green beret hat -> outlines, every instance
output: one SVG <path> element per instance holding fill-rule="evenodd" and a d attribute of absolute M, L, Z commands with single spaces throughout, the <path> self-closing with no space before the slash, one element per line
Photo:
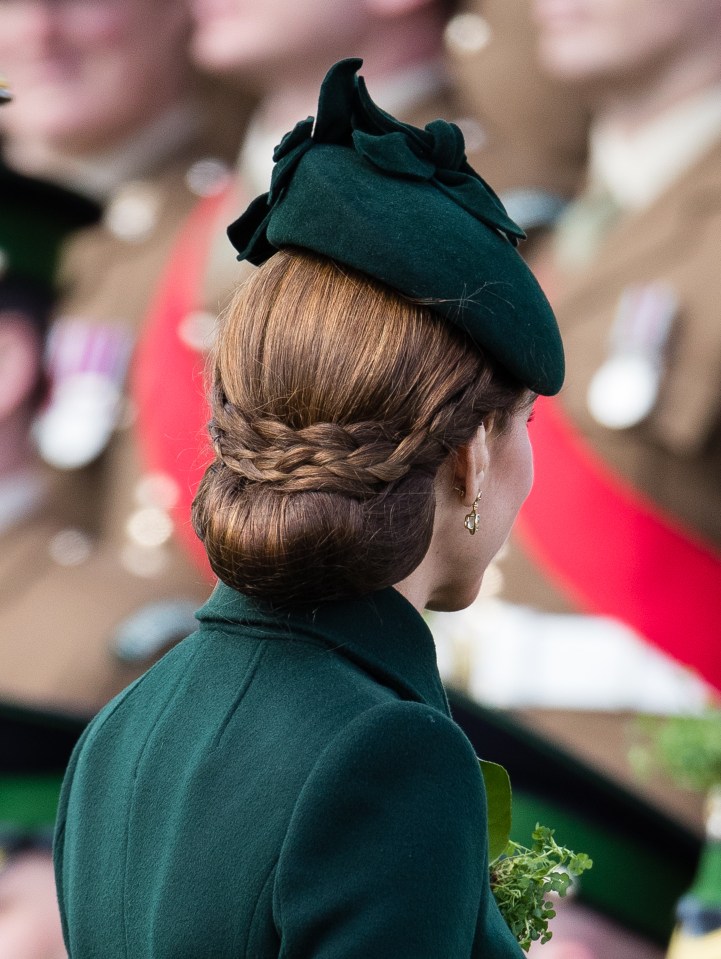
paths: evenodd
<path fill-rule="evenodd" d="M 294 246 L 319 253 L 376 279 L 410 299 L 424 301 L 434 311 L 469 334 L 476 344 L 531 390 L 548 396 L 560 391 L 564 375 L 563 348 L 555 317 L 540 287 L 516 248 L 524 232 L 510 219 L 496 194 L 467 163 L 463 135 L 456 125 L 437 119 L 422 130 L 399 121 L 372 103 L 362 78 L 356 75 L 363 61 L 349 58 L 333 65 L 322 84 L 316 117 L 299 122 L 276 149 L 270 192 L 257 198 L 227 232 L 240 258 L 259 265 L 283 247 Z"/>
<path fill-rule="evenodd" d="M 36 290 L 50 293 L 53 289 L 59 250 L 62 242 L 71 231 L 97 221 L 101 212 L 99 206 L 93 201 L 52 183 L 22 175 L 0 164 L 0 283 L 19 282 Z"/>

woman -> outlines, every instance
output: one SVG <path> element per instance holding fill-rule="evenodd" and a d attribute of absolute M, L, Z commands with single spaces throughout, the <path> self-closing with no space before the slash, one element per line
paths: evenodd
<path fill-rule="evenodd" d="M 422 608 L 457 609 L 473 601 L 490 558 L 503 542 L 532 481 L 532 462 L 526 427 L 534 393 L 560 389 L 564 360 L 553 313 L 513 246 L 518 230 L 465 160 L 460 132 L 441 120 L 420 131 L 399 123 L 372 104 L 351 60 L 335 65 L 322 85 L 317 117 L 297 125 L 278 147 L 271 193 L 258 199 L 228 232 L 241 255 L 262 266 L 237 294 L 220 330 L 215 357 L 211 431 L 217 453 L 194 502 L 194 523 L 221 582 L 199 616 L 201 628 L 105 709 L 90 726 L 68 769 L 56 838 L 57 879 L 69 957 L 195 957 L 508 957 L 520 955 L 489 890 L 485 794 L 476 756 L 449 714 Z"/>

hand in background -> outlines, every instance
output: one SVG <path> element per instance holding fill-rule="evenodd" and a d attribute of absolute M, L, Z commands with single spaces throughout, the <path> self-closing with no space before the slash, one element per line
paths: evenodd
<path fill-rule="evenodd" d="M 0 956 L 15 959 L 66 959 L 56 894 L 52 858 L 50 853 L 33 851 L 14 856 L 0 872 Z"/>

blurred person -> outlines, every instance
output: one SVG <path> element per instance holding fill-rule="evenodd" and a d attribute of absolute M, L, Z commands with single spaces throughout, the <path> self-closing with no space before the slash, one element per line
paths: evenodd
<path fill-rule="evenodd" d="M 0 164 L 0 259 L 3 268 L 0 277 L 0 535 L 3 547 L 0 574 L 3 612 L 17 600 L 18 593 L 29 587 L 34 577 L 42 575 L 46 565 L 51 562 L 48 549 L 37 548 L 51 535 L 63 513 L 57 502 L 50 508 L 52 480 L 47 469 L 43 467 L 32 442 L 32 421 L 46 389 L 42 355 L 54 296 L 54 276 L 60 245 L 67 234 L 96 220 L 100 212 L 96 204 L 55 185 L 18 175 Z M 7 640 L 7 629 L 1 629 Z"/>
<path fill-rule="evenodd" d="M 21 708 L 0 702 L 0 955 L 9 959 L 66 959 L 55 887 L 51 850 L 52 832 L 63 773 L 73 748 L 84 727 L 84 722 L 66 715 Z"/>
<path fill-rule="evenodd" d="M 53 300 L 53 280 L 59 245 L 68 232 L 90 224 L 100 214 L 96 204 L 50 184 L 19 176 L 0 166 L 0 423 L 0 675 L 5 675 L 11 661 L 23 657 L 25 646 L 39 639 L 30 619 L 12 626 L 13 610 L 38 589 L 44 603 L 53 602 L 56 596 L 44 588 L 54 577 L 53 543 L 62 535 L 62 501 L 31 443 L 31 422 L 44 393 L 43 346 Z M 43 719 L 18 720 L 18 712 L 1 703 L 0 714 L 0 955 L 19 959 L 61 959 L 65 956 L 54 885 L 50 840 L 61 774 L 76 736 L 56 749 L 57 737 Z"/>
<path fill-rule="evenodd" d="M 721 230 L 718 201 L 721 178 L 721 4 L 716 0 L 534 0 L 543 68 L 585 100 L 592 116 L 585 187 L 531 260 L 556 311 L 567 349 L 569 375 L 563 395 L 551 402 L 538 402 L 532 430 L 538 480 L 521 514 L 509 548 L 488 571 L 486 596 L 461 626 L 433 625 L 448 653 L 446 677 L 493 705 L 507 707 L 537 731 L 572 751 L 700 835 L 704 818 L 701 798 L 658 781 L 640 782 L 627 759 L 637 712 L 695 711 L 714 698 L 721 683 L 721 388 L 721 330 L 717 315 L 721 288 L 716 260 Z M 505 657 L 500 667 L 488 652 L 502 641 Z"/>
<path fill-rule="evenodd" d="M 466 0 L 447 24 L 444 35 L 448 65 L 460 110 L 477 136 L 475 153 L 509 212 L 524 229 L 529 239 L 523 246 L 524 257 L 531 257 L 534 244 L 552 224 L 581 186 L 586 153 L 588 110 L 577 91 L 549 76 L 540 65 L 536 48 L 537 32 L 531 13 L 531 0 Z"/>
<path fill-rule="evenodd" d="M 141 661 L 188 631 L 193 611 L 210 587 L 176 548 L 170 506 L 179 493 L 171 477 L 144 472 L 138 453 L 132 406 L 125 393 L 127 372 L 157 274 L 181 222 L 198 198 L 219 188 L 226 171 L 222 158 L 233 156 L 243 123 L 243 98 L 235 95 L 236 111 L 217 122 L 217 103 L 228 104 L 226 91 L 200 83 L 187 58 L 190 18 L 185 4 L 153 0 L 10 0 L 0 6 L 0 62 L 12 78 L 14 102 L 3 109 L 0 125 L 5 157 L 15 169 L 49 178 L 95 198 L 104 208 L 101 222 L 77 234 L 64 248 L 58 301 L 48 345 L 50 396 L 34 427 L 43 460 L 65 473 L 74 524 L 94 537 L 93 563 L 84 563 L 87 581 L 76 570 L 78 627 L 90 659 L 111 661 L 120 646 Z M 86 689 L 77 706 L 101 703 L 107 689 Z M 72 695 L 67 687 L 53 689 L 49 676 L 41 695 L 65 701 Z M 19 664 L 15 680 L 23 689 L 39 682 L 35 670 L 22 677 Z M 44 643 L 40 640 L 31 655 L 42 659 Z M 113 623 L 106 611 L 114 607 L 118 619 Z"/>
<path fill-rule="evenodd" d="M 3 4 L 0 55 L 6 74 L 12 78 L 16 102 L 3 113 L 2 125 L 9 141 L 5 149 L 17 166 L 72 177 L 77 163 L 81 168 L 95 157 L 112 163 L 114 150 L 126 150 L 137 131 L 147 129 L 182 106 L 187 111 L 190 105 L 187 59 L 182 53 L 189 23 L 183 4 L 160 2 L 90 0 L 8 0 Z M 117 171 L 99 169 L 96 174 L 112 180 Z M 84 181 L 84 189 L 101 191 L 104 185 Z M 154 149 L 170 153 L 167 143 Z"/>
<path fill-rule="evenodd" d="M 0 699 L 49 705 L 63 704 L 75 710 L 90 712 L 127 681 L 133 670 L 118 657 L 125 647 L 110 646 L 119 627 L 129 643 L 138 605 L 155 599 L 155 586 L 143 584 L 142 592 L 119 577 L 111 561 L 111 552 L 101 544 L 92 528 L 77 525 L 77 489 L 62 476 L 48 468 L 38 456 L 32 430 L 37 410 L 44 404 L 48 386 L 43 359 L 56 291 L 56 274 L 63 244 L 74 231 L 90 228 L 100 215 L 98 204 L 54 184 L 23 176 L 0 166 L 0 442 Z M 182 618 L 183 628 L 192 617 L 188 610 Z M 97 633 L 109 643 L 92 642 Z"/>
<path fill-rule="evenodd" d="M 162 593 L 153 578 L 139 579 L 122 574 L 115 547 L 103 541 L 92 527 L 78 522 L 77 489 L 73 481 L 44 465 L 34 444 L 33 421 L 50 387 L 43 363 L 47 332 L 57 291 L 57 264 L 62 258 L 62 245 L 77 229 L 91 229 L 101 212 L 97 204 L 54 184 L 21 175 L 0 166 L 0 426 L 0 700 L 71 710 L 88 716 L 151 662 L 167 641 L 167 631 L 186 632 L 194 623 L 195 600 L 178 596 L 173 582 Z M 208 588 L 194 572 L 197 594 L 206 595 Z"/>
<path fill-rule="evenodd" d="M 539 481 L 523 510 L 508 553 L 495 564 L 495 590 L 521 607 L 488 602 L 467 627 L 505 638 L 506 672 L 489 672 L 469 637 L 459 680 L 497 704 L 516 708 L 537 728 L 584 755 L 699 831 L 703 823 L 701 804 L 676 790 L 639 785 L 628 764 L 628 724 L 636 712 L 696 711 L 721 688 L 721 419 L 721 329 L 717 315 L 721 288 L 716 260 L 721 228 L 718 200 L 721 171 L 721 2 L 717 0 L 535 0 L 544 67 L 582 93 L 592 111 L 587 185 L 533 261 L 565 333 L 570 374 L 562 397 L 538 405 L 533 426 Z"/>

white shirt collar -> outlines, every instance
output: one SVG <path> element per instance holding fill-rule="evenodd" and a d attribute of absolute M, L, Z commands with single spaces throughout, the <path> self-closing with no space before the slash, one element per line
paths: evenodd
<path fill-rule="evenodd" d="M 600 123 L 592 129 L 590 144 L 590 173 L 591 187 L 605 189 L 622 209 L 642 209 L 649 206 L 721 137 L 721 85 L 683 102 L 630 133 L 609 124 Z"/>

